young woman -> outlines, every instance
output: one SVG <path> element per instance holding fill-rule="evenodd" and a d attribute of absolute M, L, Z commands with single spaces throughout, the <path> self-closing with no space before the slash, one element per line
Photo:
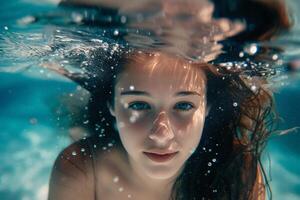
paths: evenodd
<path fill-rule="evenodd" d="M 264 88 L 265 80 L 261 77 L 255 83 L 248 80 L 238 71 L 220 66 L 214 66 L 208 63 L 193 63 L 184 58 L 160 51 L 131 51 L 107 57 L 104 51 L 95 51 L 90 65 L 102 73 L 94 73 L 93 78 L 79 83 L 91 92 L 87 108 L 86 123 L 92 135 L 76 142 L 65 149 L 58 157 L 54 165 L 50 183 L 49 200 L 72 199 L 135 199 L 141 200 L 196 199 L 265 199 L 265 192 L 267 185 L 260 159 L 261 153 L 271 130 L 271 124 L 274 120 L 272 93 Z M 254 32 L 249 31 L 239 35 L 234 39 L 243 41 L 245 38 L 268 39 L 278 30 L 267 30 L 258 29 Z M 285 26 L 285 20 L 280 20 L 276 25 Z M 220 15 L 225 11 L 219 10 Z"/>
<path fill-rule="evenodd" d="M 128 195 L 135 199 L 167 199 L 172 195 L 180 199 L 180 194 L 191 195 L 182 199 L 198 199 L 218 196 L 243 198 L 256 193 L 255 200 L 259 193 L 259 187 L 262 182 L 260 174 L 258 157 L 263 140 L 269 132 L 264 131 L 265 115 L 260 114 L 269 110 L 271 105 L 271 96 L 264 90 L 252 92 L 237 75 L 230 77 L 223 76 L 212 73 L 212 67 L 208 65 L 191 64 L 187 61 L 161 52 L 155 53 L 131 53 L 120 61 L 118 65 L 122 70 L 117 73 L 109 72 L 102 77 L 106 79 L 102 87 L 95 89 L 91 95 L 89 106 L 89 124 L 95 128 L 101 127 L 100 133 L 75 143 L 63 151 L 56 162 L 52 176 L 50 188 L 50 199 L 127 199 Z"/>

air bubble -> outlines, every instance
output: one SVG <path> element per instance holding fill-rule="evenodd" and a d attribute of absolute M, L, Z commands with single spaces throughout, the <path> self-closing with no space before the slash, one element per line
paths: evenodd
<path fill-rule="evenodd" d="M 121 187 L 118 189 L 120 193 L 121 192 L 124 190 L 123 187 Z"/>
<path fill-rule="evenodd" d="M 277 60 L 278 59 L 278 55 L 276 54 L 275 53 L 272 57 L 273 60 Z"/>
<path fill-rule="evenodd" d="M 212 166 L 212 163 L 210 162 L 208 162 L 208 166 Z"/>
<path fill-rule="evenodd" d="M 112 49 L 114 50 L 112 51 L 117 51 L 119 47 L 119 45 L 117 44 L 115 44 Z"/>
<path fill-rule="evenodd" d="M 83 148 L 81 148 L 81 152 L 85 152 L 85 149 Z"/>
<path fill-rule="evenodd" d="M 72 153 L 73 156 L 76 156 L 77 154 L 74 150 Z"/>
<path fill-rule="evenodd" d="M 127 19 L 126 16 L 121 16 L 121 23 L 126 23 Z"/>
<path fill-rule="evenodd" d="M 106 50 L 109 46 L 107 42 L 106 41 L 104 44 L 103 42 L 103 46 Z"/>
<path fill-rule="evenodd" d="M 119 35 L 119 31 L 118 30 L 114 30 L 114 34 L 113 32 L 114 36 L 118 36 Z"/>
<path fill-rule="evenodd" d="M 251 55 L 253 55 L 257 53 L 258 49 L 258 48 L 256 44 L 251 44 L 251 45 L 245 48 L 245 52 L 246 52 Z"/>
<path fill-rule="evenodd" d="M 237 107 L 238 105 L 237 101 L 236 103 L 235 101 L 233 104 L 234 107 Z"/>
<path fill-rule="evenodd" d="M 216 158 L 214 158 L 213 157 L 212 162 L 216 162 Z"/>
<path fill-rule="evenodd" d="M 130 90 L 134 90 L 135 88 L 132 84 L 129 88 Z"/>
<path fill-rule="evenodd" d="M 119 181 L 119 177 L 117 176 L 116 175 L 113 179 L 113 182 L 116 183 Z"/>
<path fill-rule="evenodd" d="M 84 17 L 80 14 L 76 13 L 72 13 L 72 18 L 75 23 L 81 23 Z"/>
<path fill-rule="evenodd" d="M 257 89 L 258 88 L 254 85 L 253 85 L 249 88 L 253 91 L 256 91 Z"/>
<path fill-rule="evenodd" d="M 132 123 L 136 122 L 137 118 L 137 117 L 133 115 L 134 116 L 131 116 L 129 120 L 130 120 L 131 124 Z"/>

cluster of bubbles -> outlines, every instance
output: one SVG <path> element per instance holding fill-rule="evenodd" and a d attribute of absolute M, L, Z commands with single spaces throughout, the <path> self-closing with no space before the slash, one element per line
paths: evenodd
<path fill-rule="evenodd" d="M 4 32 L 0 32 L 0 40 L 3 41 L 0 45 L 1 52 L 3 53 L 7 61 L 2 62 L 2 66 L 0 71 L 8 71 L 12 72 L 25 70 L 34 66 L 42 67 L 38 73 L 49 75 L 47 69 L 68 76 L 79 76 L 84 77 L 88 75 L 87 79 L 92 77 L 96 78 L 104 69 L 94 69 L 89 65 L 89 61 L 94 58 L 93 51 L 100 49 L 104 51 L 108 51 L 108 59 L 118 52 L 122 50 L 122 46 L 129 44 L 124 39 L 131 41 L 131 45 L 138 48 L 142 47 L 146 48 L 161 47 L 165 45 L 172 45 L 166 49 L 173 48 L 179 48 L 175 45 L 161 43 L 154 33 L 158 34 L 157 30 L 152 30 L 152 23 L 151 16 L 145 16 L 131 13 L 130 15 L 115 14 L 102 12 L 95 8 L 73 8 L 66 6 L 63 11 L 59 10 L 53 13 L 39 14 L 35 16 L 26 16 L 18 20 L 18 24 L 24 26 L 29 26 L 34 23 L 37 28 L 34 33 L 10 31 L 8 26 L 3 27 Z M 261 52 L 262 46 L 256 43 L 252 43 L 244 46 L 237 56 L 239 61 L 229 61 L 215 64 L 229 71 L 238 72 L 250 79 L 253 76 L 274 76 L 277 72 L 282 67 L 283 61 L 278 53 L 273 53 L 269 55 L 270 61 L 254 61 L 255 56 Z M 127 26 L 129 22 L 134 25 L 136 23 L 140 26 L 143 22 L 149 22 L 151 26 L 147 28 L 147 23 L 145 23 L 145 28 L 141 27 L 131 27 Z M 175 52 L 178 54 L 197 62 L 194 55 L 189 55 L 185 52 Z M 204 44 L 211 40 L 204 35 L 203 40 Z M 197 57 L 201 58 L 205 50 L 204 48 Z M 53 23 L 56 25 L 43 27 L 47 23 Z M 12 59 L 16 65 L 13 67 L 9 64 Z M 213 45 L 218 45 L 215 40 Z M 254 85 L 251 89 L 255 90 Z M 91 83 L 86 81 L 87 85 Z M 218 26 L 213 29 L 218 29 Z"/>
<path fill-rule="evenodd" d="M 113 177 L 113 182 L 116 184 L 120 183 L 119 182 L 119 178 L 120 177 L 117 176 Z M 125 189 L 121 186 L 122 187 L 118 187 L 118 191 L 121 192 L 125 191 L 123 190 Z M 131 198 L 132 196 L 133 195 L 129 194 L 128 193 L 127 198 Z"/>

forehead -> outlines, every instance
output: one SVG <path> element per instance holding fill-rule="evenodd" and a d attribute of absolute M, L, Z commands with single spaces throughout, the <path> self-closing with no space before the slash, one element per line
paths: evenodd
<path fill-rule="evenodd" d="M 151 56 L 147 55 L 143 55 L 135 57 L 128 62 L 125 66 L 124 71 L 119 75 L 119 79 L 117 82 L 117 86 L 121 89 L 132 88 L 130 89 L 151 90 L 164 89 L 164 92 L 178 90 L 192 90 L 200 92 L 205 88 L 206 81 L 206 77 L 203 68 L 199 65 L 192 64 L 187 61 L 174 56 L 172 57 L 168 55 L 160 54 L 152 54 Z"/>

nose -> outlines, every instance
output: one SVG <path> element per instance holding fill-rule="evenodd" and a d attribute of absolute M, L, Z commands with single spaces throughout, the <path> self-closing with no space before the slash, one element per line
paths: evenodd
<path fill-rule="evenodd" d="M 149 135 L 149 138 L 162 145 L 166 143 L 174 138 L 174 134 L 170 126 L 170 124 L 169 120 L 165 111 L 163 111 L 159 113 L 159 114 L 156 118 L 153 123 L 153 126 Z"/>

